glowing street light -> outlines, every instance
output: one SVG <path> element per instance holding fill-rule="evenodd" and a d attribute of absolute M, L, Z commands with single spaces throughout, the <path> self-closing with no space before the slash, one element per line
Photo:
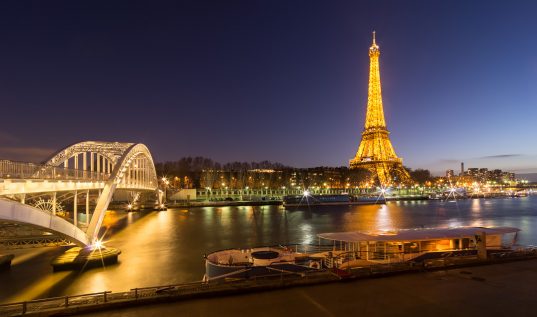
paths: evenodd
<path fill-rule="evenodd" d="M 100 250 L 104 248 L 104 242 L 103 244 L 102 239 L 98 239 L 91 245 L 91 249 L 94 250 Z"/>

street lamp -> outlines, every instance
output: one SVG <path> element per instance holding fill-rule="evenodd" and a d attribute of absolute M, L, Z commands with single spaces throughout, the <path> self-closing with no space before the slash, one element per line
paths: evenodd
<path fill-rule="evenodd" d="M 164 193 L 163 197 L 164 196 L 163 202 L 165 203 L 167 200 L 167 186 L 169 185 L 169 181 L 166 177 L 162 177 L 161 180 L 163 184 L 164 189 L 163 193 Z"/>

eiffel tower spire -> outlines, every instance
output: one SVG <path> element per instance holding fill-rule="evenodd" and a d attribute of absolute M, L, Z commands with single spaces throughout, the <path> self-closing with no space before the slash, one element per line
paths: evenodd
<path fill-rule="evenodd" d="M 375 31 L 373 31 L 373 42 L 369 50 L 370 61 L 369 84 L 368 97 L 366 121 L 365 122 L 365 129 L 374 128 L 382 128 L 386 129 L 386 125 L 384 116 L 382 100 L 379 66 L 379 60 L 380 52 L 379 47 L 376 43 L 375 38 Z"/>
<path fill-rule="evenodd" d="M 365 168 L 371 171 L 377 182 L 383 185 L 389 185 L 395 182 L 407 182 L 410 178 L 407 171 L 402 167 L 402 159 L 397 156 L 389 138 L 389 132 L 387 129 L 383 110 L 379 64 L 380 49 L 376 42 L 376 35 L 374 30 L 372 44 L 369 50 L 370 63 L 368 96 L 366 116 L 362 138 L 356 156 L 350 162 L 350 168 Z"/>

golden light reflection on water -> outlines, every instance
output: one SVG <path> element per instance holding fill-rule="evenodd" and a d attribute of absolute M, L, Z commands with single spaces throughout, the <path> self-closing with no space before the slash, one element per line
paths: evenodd
<path fill-rule="evenodd" d="M 343 231 L 362 231 L 369 232 L 389 230 L 397 229 L 402 222 L 403 212 L 401 206 L 395 203 L 389 203 L 380 205 L 368 205 L 360 206 L 358 212 L 349 212 L 345 214 L 343 229 Z"/>
<path fill-rule="evenodd" d="M 47 248 L 39 248 L 41 249 L 25 250 L 18 251 L 21 252 L 20 254 L 16 251 L 12 252 L 11 250 L 10 253 L 16 254 L 16 255 L 12 262 L 12 265 L 17 265 L 33 259 L 33 258 L 37 257 L 42 254 L 49 251 Z"/>
<path fill-rule="evenodd" d="M 377 229 L 381 230 L 385 230 L 392 229 L 392 221 L 390 213 L 388 209 L 387 205 L 381 205 L 377 213 L 377 221 L 376 225 Z"/>
<path fill-rule="evenodd" d="M 457 218 L 450 218 L 447 223 L 449 228 L 459 227 L 463 226 L 463 223 Z"/>
<path fill-rule="evenodd" d="M 158 237 L 162 237 L 162 232 L 168 232 L 172 223 L 169 218 L 167 212 L 152 212 L 138 219 L 129 225 L 129 230 L 125 231 L 121 231 L 114 235 L 106 244 L 111 246 L 122 245 L 119 264 L 104 268 L 96 268 L 83 273 L 78 277 L 79 283 L 83 285 L 83 292 L 97 292 L 107 290 L 123 290 L 135 287 L 153 285 L 153 281 L 151 272 L 155 269 L 153 265 L 155 261 L 161 265 L 167 266 L 171 266 L 169 257 L 166 251 L 169 240 L 165 239 L 158 240 Z M 136 234 L 128 231 L 135 230 Z M 79 293 L 82 291 L 75 291 Z"/>
<path fill-rule="evenodd" d="M 474 212 L 480 212 L 481 210 L 481 203 L 480 199 L 473 199 L 472 202 L 471 206 L 471 210 Z"/>
<path fill-rule="evenodd" d="M 98 292 L 110 289 L 109 279 L 105 279 L 103 272 L 97 272 L 97 273 L 93 275 L 91 279 L 89 279 L 89 282 L 87 286 L 89 292 Z"/>
<path fill-rule="evenodd" d="M 133 223 L 133 218 L 134 220 L 133 213 L 134 212 L 128 212 L 127 217 L 127 224 L 129 225 Z"/>
<path fill-rule="evenodd" d="M 107 210 L 104 218 L 102 224 L 103 227 L 109 227 L 115 224 L 119 220 L 124 217 L 124 215 L 120 215 L 117 213 L 119 212 Z"/>
<path fill-rule="evenodd" d="M 11 297 L 5 300 L 5 302 L 19 302 L 37 298 L 43 297 L 52 286 L 57 284 L 63 281 L 63 280 L 76 273 L 70 272 L 57 272 L 53 274 L 45 276 L 42 278 L 35 281 L 21 292 L 17 294 L 15 294 Z"/>
<path fill-rule="evenodd" d="M 300 225 L 301 236 L 302 238 L 301 244 L 310 244 L 314 243 L 314 236 L 312 232 L 312 227 L 310 224 L 306 223 Z"/>
<path fill-rule="evenodd" d="M 49 262 L 30 260 L 43 272 L 51 272 L 46 276 L 28 271 L 24 271 L 33 277 L 20 282 L 17 288 L 25 290 L 9 301 L 41 296 L 45 292 L 46 296 L 93 292 L 106 290 L 123 291 L 131 288 L 199 280 L 203 275 L 203 253 L 235 247 L 298 243 L 318 244 L 316 234 L 324 232 L 351 231 L 372 231 L 408 228 L 462 226 L 512 226 L 522 228 L 521 239 L 535 245 L 537 240 L 535 202 L 525 206 L 523 200 L 466 200 L 455 203 L 433 202 L 389 202 L 385 205 L 364 205 L 348 207 L 315 208 L 289 211 L 275 206 L 264 207 L 192 208 L 188 213 L 178 209 L 161 212 L 139 213 L 108 212 L 104 223 L 111 228 L 112 238 L 106 245 L 122 250 L 119 264 L 90 270 L 81 274 L 71 275 L 67 272 L 52 273 Z M 114 221 L 120 221 L 123 217 L 127 217 L 121 223 L 127 226 L 123 229 L 114 225 Z"/>

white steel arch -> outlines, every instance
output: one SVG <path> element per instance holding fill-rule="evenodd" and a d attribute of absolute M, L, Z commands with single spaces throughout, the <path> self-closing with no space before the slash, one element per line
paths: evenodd
<path fill-rule="evenodd" d="M 28 224 L 45 229 L 56 234 L 66 237 L 73 241 L 76 245 L 83 246 L 88 245 L 91 241 L 85 232 L 62 218 L 37 208 L 11 200 L 5 199 L 0 199 L 0 219 L 23 224 Z"/>
<path fill-rule="evenodd" d="M 157 190 L 158 184 L 153 158 L 145 145 L 137 143 L 85 141 L 68 146 L 53 155 L 42 165 L 18 166 L 23 163 L 14 164 L 6 161 L 0 168 L 4 165 L 16 170 L 26 171 L 23 173 L 9 173 L 13 175 L 23 175 L 18 177 L 2 177 L 9 174 L 0 172 L 3 183 L 0 187 L 0 196 L 13 197 L 13 195 L 35 192 L 55 192 L 63 190 L 72 191 L 94 189 L 100 189 L 100 195 L 97 200 L 95 209 L 83 238 L 79 237 L 81 230 L 77 226 L 53 214 L 45 213 L 20 203 L 4 200 L 4 204 L 12 203 L 17 214 L 0 213 L 0 219 L 24 223 L 41 227 L 72 238 L 80 244 L 89 244 L 96 241 L 105 213 L 116 189 L 124 189 L 144 191 L 152 191 Z M 60 231 L 48 225 L 46 219 L 49 219 L 48 223 L 60 223 L 64 226 L 70 225 L 72 229 Z"/>
<path fill-rule="evenodd" d="M 158 185 L 157 180 L 156 172 L 151 154 L 146 146 L 142 144 L 133 144 L 125 150 L 123 154 L 118 160 L 114 168 L 111 176 L 106 183 L 96 205 L 95 210 L 87 231 L 88 238 L 94 241 L 97 237 L 106 210 L 112 198 L 115 189 L 120 185 L 131 186 L 128 177 L 142 167 L 137 164 L 144 164 L 143 166 L 149 165 L 149 169 L 144 171 L 149 172 L 147 180 L 144 175 L 140 180 L 139 175 L 134 179 L 136 183 L 140 183 L 144 186 L 156 189 Z"/>

